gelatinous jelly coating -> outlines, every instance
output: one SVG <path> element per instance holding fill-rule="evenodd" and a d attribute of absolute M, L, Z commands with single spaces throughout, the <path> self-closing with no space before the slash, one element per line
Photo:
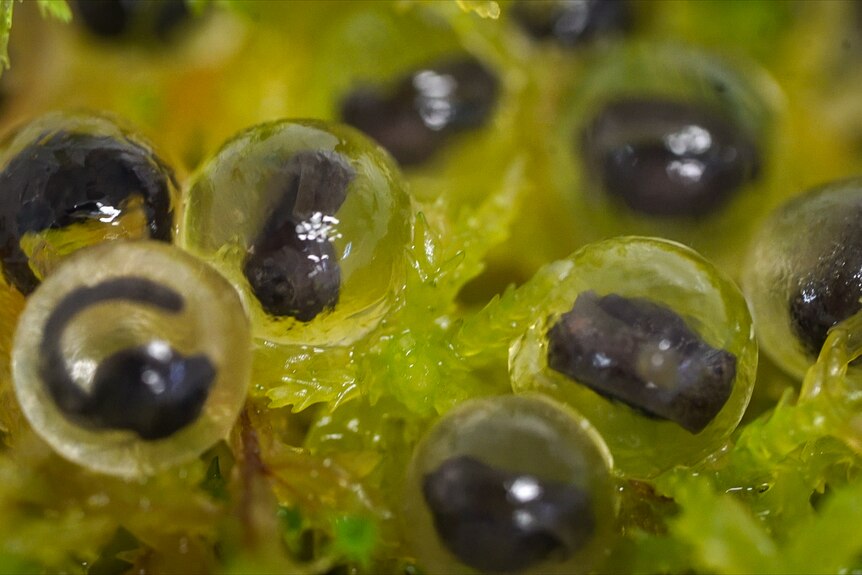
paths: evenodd
<path fill-rule="evenodd" d="M 417 447 L 409 470 L 404 524 L 420 568 L 431 573 L 515 572 L 520 573 L 585 573 L 595 570 L 611 545 L 615 511 L 615 488 L 609 473 L 610 462 L 603 442 L 584 419 L 561 405 L 537 395 L 533 396 L 504 396 L 468 401 L 440 419 Z"/>
<path fill-rule="evenodd" d="M 744 60 L 721 59 L 712 54 L 678 46 L 659 44 L 628 44 L 612 47 L 572 82 L 559 114 L 554 146 L 551 151 L 559 200 L 570 209 L 572 230 L 581 245 L 619 235 L 639 235 L 663 237 L 689 245 L 726 270 L 738 268 L 758 214 L 765 214 L 776 202 L 777 188 L 774 156 L 780 153 L 783 107 L 778 86 L 763 70 Z"/>
<path fill-rule="evenodd" d="M 593 534 L 594 520 L 588 494 L 575 485 L 543 480 L 533 475 L 503 471 L 487 465 L 472 457 L 459 456 L 445 461 L 437 470 L 425 475 L 422 488 L 425 500 L 434 518 L 435 528 L 446 548 L 467 565 L 485 572 L 517 572 L 540 564 L 552 556 L 563 561 L 579 550 Z"/>
<path fill-rule="evenodd" d="M 832 183 L 809 191 L 791 200 L 772 213 L 763 223 L 750 249 L 743 276 L 743 285 L 750 302 L 758 337 L 763 348 L 780 367 L 800 379 L 817 357 L 831 327 L 859 311 L 862 294 L 862 235 L 859 222 L 862 215 L 862 179 Z"/>
<path fill-rule="evenodd" d="M 343 121 L 361 130 L 377 141 L 393 155 L 400 164 L 406 166 L 420 164 L 428 160 L 446 141 L 448 137 L 461 131 L 481 128 L 489 122 L 499 97 L 500 83 L 495 74 L 486 66 L 472 56 L 463 56 L 424 66 L 398 80 L 388 90 L 384 88 L 361 87 L 348 94 L 341 105 L 341 117 Z"/>
<path fill-rule="evenodd" d="M 631 27 L 633 17 L 630 2 L 626 0 L 518 0 L 514 3 L 511 13 L 518 25 L 532 37 L 539 40 L 552 40 L 563 46 L 578 46 L 600 38 L 627 31 Z"/>
<path fill-rule="evenodd" d="M 541 391 L 559 399 L 581 412 L 605 438 L 619 471 L 634 478 L 649 478 L 677 464 L 692 464 L 721 446 L 739 422 L 751 397 L 757 362 L 757 349 L 747 305 L 738 288 L 709 262 L 682 245 L 662 239 L 623 237 L 587 245 L 561 264 L 559 282 L 551 288 L 535 322 L 510 350 L 510 374 L 515 392 Z M 611 369 L 612 378 L 601 369 L 604 364 Z"/>
<path fill-rule="evenodd" d="M 161 39 L 167 39 L 176 28 L 188 20 L 191 15 L 184 0 L 73 0 L 72 5 L 73 12 L 77 17 L 74 21 L 80 21 L 89 33 L 104 39 L 119 39 L 138 32 L 143 38 L 148 36 Z"/>
<path fill-rule="evenodd" d="M 5 280 L 24 294 L 29 294 L 62 257 L 81 247 L 112 239 L 154 239 L 171 242 L 176 191 L 172 172 L 149 146 L 105 119 L 56 115 L 43 117 L 27 125 L 15 135 L 3 152 L 3 167 L 0 173 L 0 261 Z"/>
<path fill-rule="evenodd" d="M 185 248 L 215 265 L 238 289 L 251 316 L 256 336 L 283 343 L 324 344 L 352 341 L 376 325 L 393 301 L 404 280 L 404 261 L 412 224 L 411 202 L 403 187 L 397 167 L 378 147 L 350 127 L 311 121 L 283 121 L 250 128 L 229 142 L 196 174 L 190 189 L 180 241 Z"/>
<path fill-rule="evenodd" d="M 724 206 L 741 187 L 755 179 L 759 170 L 760 153 L 756 144 L 741 126 L 703 106 L 667 99 L 622 99 L 608 103 L 597 115 L 582 135 L 584 164 L 602 184 L 606 193 L 623 201 L 630 209 L 652 216 L 703 217 Z"/>
<path fill-rule="evenodd" d="M 736 372 L 736 359 L 734 355 L 708 345 L 669 307 L 641 298 L 626 298 L 613 294 L 600 297 L 594 292 L 588 291 L 578 295 L 571 310 L 563 314 L 548 332 L 548 366 L 610 399 L 620 401 L 650 416 L 673 421 L 692 433 L 698 433 L 715 418 L 730 396 Z"/>
<path fill-rule="evenodd" d="M 58 268 L 31 296 L 20 319 L 13 347 L 13 379 L 20 406 L 35 430 L 62 456 L 99 472 L 125 476 L 144 475 L 195 457 L 228 433 L 244 403 L 250 375 L 251 335 L 237 292 L 215 270 L 177 248 L 158 242 L 110 242 L 82 250 Z"/>

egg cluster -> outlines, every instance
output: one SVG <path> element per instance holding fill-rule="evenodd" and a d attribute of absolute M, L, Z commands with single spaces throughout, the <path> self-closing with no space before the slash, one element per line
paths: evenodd
<path fill-rule="evenodd" d="M 348 4 L 293 13 L 309 26 L 294 43 L 262 31 L 238 67 L 219 63 L 229 81 L 253 75 L 249 62 L 276 46 L 325 46 L 281 93 L 276 81 L 220 110 L 226 120 L 193 147 L 194 118 L 212 118 L 209 101 L 185 102 L 157 142 L 183 161 L 172 161 L 117 114 L 52 112 L 19 125 L 0 145 L 0 300 L 8 304 L 0 325 L 0 392 L 14 388 L 15 403 L 0 403 L 0 459 L 43 442 L 96 485 L 110 485 L 119 502 L 140 483 L 207 498 L 181 534 L 196 532 L 199 557 L 243 570 L 252 556 L 265 557 L 248 569 L 454 573 L 589 573 L 603 570 L 685 572 L 685 559 L 706 572 L 754 565 L 695 559 L 696 507 L 743 489 L 779 538 L 782 518 L 814 522 L 816 499 L 834 486 L 851 486 L 861 467 L 857 315 L 862 307 L 862 180 L 839 180 L 804 191 L 796 166 L 783 164 L 805 149 L 777 82 L 754 62 L 637 35 L 645 10 L 628 0 L 518 1 L 505 5 L 500 23 L 442 4 L 404 8 Z M 66 42 L 95 52 L 118 46 L 136 56 L 196 42 L 207 48 L 207 33 L 231 32 L 235 16 L 211 6 L 193 18 L 185 2 L 72 1 L 78 26 Z M 162 557 L 156 531 L 117 513 L 104 523 L 120 533 L 130 525 L 135 548 Z M 277 119 L 252 109 L 277 93 L 313 119 Z M 175 84 L 214 83 L 211 63 L 186 45 L 189 59 L 208 63 Z M 462 2 L 464 8 L 484 14 L 498 3 Z M 770 381 L 788 382 L 781 401 L 767 389 Z M 763 570 L 786 565 L 774 549 Z M 312 25 L 331 18 L 314 45 Z M 796 489 L 805 501 L 784 506 Z M 163 91 L 180 88 L 158 76 Z"/>

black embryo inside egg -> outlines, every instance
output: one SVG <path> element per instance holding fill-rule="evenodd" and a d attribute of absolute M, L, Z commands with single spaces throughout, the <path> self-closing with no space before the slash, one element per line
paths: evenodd
<path fill-rule="evenodd" d="M 192 17 L 185 0 L 76 0 L 71 4 L 76 17 L 73 21 L 82 23 L 87 31 L 100 38 L 114 40 L 121 39 L 130 34 L 138 33 L 144 38 L 150 36 L 163 40 L 169 38 L 176 29 Z"/>
<path fill-rule="evenodd" d="M 709 346 L 673 311 L 665 306 L 643 298 L 627 298 L 613 294 L 601 297 L 589 290 L 578 296 L 571 310 L 561 316 L 559 320 L 548 332 L 548 366 L 610 399 L 622 402 L 649 416 L 672 421 L 692 433 L 698 433 L 713 420 L 730 397 L 736 372 L 736 357 L 727 351 Z"/>
<path fill-rule="evenodd" d="M 636 212 L 651 216 L 668 217 L 696 217 L 709 215 L 721 207 L 743 186 L 756 178 L 759 172 L 760 154 L 755 142 L 739 125 L 703 106 L 663 99 L 623 99 L 608 103 L 595 117 L 582 134 L 582 154 L 587 169 L 609 195 L 621 201 Z"/>
<path fill-rule="evenodd" d="M 41 348 L 39 374 L 49 394 L 64 416 L 82 427 L 93 429 L 132 431 L 144 440 L 156 440 L 168 437 L 195 421 L 200 414 L 215 380 L 216 368 L 206 356 L 198 354 L 186 357 L 161 340 L 121 350 L 100 361 L 87 391 L 71 377 L 62 352 L 61 339 L 66 327 L 78 314 L 95 305 L 123 301 L 154 308 L 168 314 L 179 314 L 185 306 L 183 297 L 171 289 L 145 278 L 125 277 L 75 289 L 59 302 L 46 322 Z"/>
<path fill-rule="evenodd" d="M 338 222 L 334 216 L 346 199 L 348 187 L 357 174 L 344 156 L 332 151 L 303 151 L 293 155 L 271 180 L 277 201 L 261 232 L 249 250 L 244 266 L 244 273 L 264 311 L 275 316 L 292 317 L 304 322 L 312 320 L 323 311 L 333 308 L 338 301 L 341 283 L 341 275 L 338 255 L 333 245 L 332 231 Z"/>
<path fill-rule="evenodd" d="M 39 284 L 20 242 L 26 235 L 64 228 L 80 223 L 95 222 L 110 222 L 123 215 L 135 199 L 139 200 L 146 219 L 146 233 L 149 238 L 165 241 L 171 241 L 173 217 L 170 192 L 172 173 L 152 152 L 128 140 L 120 140 L 109 137 L 61 131 L 27 146 L 11 160 L 0 175 L 0 259 L 6 280 L 24 294 L 30 294 Z"/>
<path fill-rule="evenodd" d="M 606 35 L 626 31 L 631 25 L 632 20 L 631 7 L 628 0 L 517 0 L 512 9 L 512 14 L 516 22 L 531 36 L 539 40 L 550 39 L 563 46 L 577 46 Z"/>
<path fill-rule="evenodd" d="M 444 546 L 467 566 L 486 572 L 515 572 L 532 567 L 552 557 L 563 559 L 580 550 L 593 534 L 595 522 L 588 494 L 575 485 L 541 479 L 529 474 L 511 472 L 495 468 L 467 455 L 447 459 L 434 471 L 425 475 L 422 484 L 423 495 L 433 518 L 436 530 Z"/>
<path fill-rule="evenodd" d="M 498 98 L 499 82 L 495 74 L 475 58 L 461 57 L 421 68 L 399 79 L 390 90 L 371 87 L 361 87 L 350 93 L 342 103 L 341 114 L 343 121 L 365 132 L 389 151 L 403 167 L 424 163 L 442 146 L 451 134 L 482 127 L 490 120 Z"/>
<path fill-rule="evenodd" d="M 819 257 L 813 269 L 798 278 L 795 289 L 791 291 L 789 305 L 791 329 L 809 355 L 816 358 L 825 342 L 829 329 L 862 309 L 862 248 L 862 229 L 857 222 L 862 210 L 848 210 L 846 226 L 842 233 L 830 242 L 831 250 Z"/>

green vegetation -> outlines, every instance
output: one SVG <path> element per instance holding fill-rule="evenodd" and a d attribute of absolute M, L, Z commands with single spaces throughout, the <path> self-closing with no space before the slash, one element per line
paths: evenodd
<path fill-rule="evenodd" d="M 677 93 L 696 94 L 708 83 L 665 68 L 656 78 L 602 77 L 604 58 L 639 62 L 651 53 L 713 51 L 715 66 L 737 66 L 744 97 L 763 98 L 763 173 L 720 220 L 666 228 L 703 245 L 724 276 L 739 280 L 748 231 L 767 211 L 814 183 L 845 177 L 860 169 L 860 116 L 840 95 L 862 88 L 862 78 L 841 58 L 859 58 L 826 40 L 851 33 L 848 3 L 660 2 L 638 13 L 642 23 L 625 46 L 608 42 L 576 53 L 531 41 L 512 26 L 509 3 L 493 1 L 348 3 L 242 2 L 187 0 L 204 25 L 213 14 L 211 34 L 225 40 L 224 54 L 195 37 L 202 49 L 183 45 L 111 54 L 93 64 L 101 45 L 55 27 L 81 91 L 59 82 L 37 105 L 89 105 L 136 121 L 173 160 L 185 195 L 193 182 L 206 182 L 207 163 L 231 134 L 278 117 L 318 117 L 333 121 L 343 92 L 368 79 L 379 81 L 455 50 L 468 50 L 498 70 L 503 88 L 496 119 L 484 129 L 457 135 L 431 164 L 405 171 L 404 180 L 413 198 L 412 229 L 395 234 L 401 243 L 380 248 L 402 265 L 381 319 L 348 344 L 280 342 L 259 333 L 254 342 L 251 393 L 232 433 L 193 461 L 149 477 L 119 480 L 60 459 L 27 425 L 11 390 L 9 357 L 15 323 L 26 302 L 16 291 L 0 284 L 0 573 L 58 572 L 97 575 L 182 572 L 335 574 L 348 573 L 421 573 L 403 521 L 407 473 L 417 443 L 439 418 L 468 399 L 511 394 L 518 350 L 530 330 L 560 312 L 560 290 L 596 264 L 576 249 L 619 231 L 614 211 L 593 214 L 578 210 L 590 205 L 569 129 L 584 123 L 584 109 L 569 104 L 594 97 L 578 79 L 605 81 L 609 94 L 649 83 L 682 82 Z M 758 370 L 751 404 L 736 431 L 711 435 L 708 456 L 674 466 L 663 463 L 660 474 L 614 471 L 619 507 L 615 535 L 605 541 L 606 560 L 598 571 L 620 573 L 862 573 L 862 476 L 862 389 L 850 363 L 862 354 L 862 314 L 833 328 L 817 360 L 800 384 L 735 340 L 746 373 Z M 8 68 L 7 44 L 18 1 L 0 0 L 0 61 Z M 38 0 L 43 16 L 68 23 L 73 14 L 64 0 Z M 748 334 L 745 305 L 735 300 L 727 322 Z M 127 83 L 112 88 L 96 82 L 133 62 Z M 662 226 L 627 214 L 639 234 Z M 731 347 L 709 320 L 701 322 L 719 344 Z M 602 410 L 629 408 L 594 395 Z M 682 441 L 643 450 L 684 451 Z M 570 198 L 572 182 L 581 182 L 583 198 Z M 668 306 L 684 292 L 669 286 Z M 612 266 L 627 266 L 625 256 L 613 256 Z M 685 318 L 700 321 L 691 303 Z"/>

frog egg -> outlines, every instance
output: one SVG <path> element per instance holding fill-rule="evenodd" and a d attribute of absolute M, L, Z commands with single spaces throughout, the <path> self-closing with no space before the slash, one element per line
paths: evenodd
<path fill-rule="evenodd" d="M 619 48 L 592 68 L 569 94 L 558 137 L 561 144 L 556 155 L 562 195 L 584 226 L 585 242 L 626 233 L 666 237 L 703 250 L 708 256 L 734 259 L 749 234 L 751 215 L 767 211 L 771 201 L 770 159 L 780 99 L 778 91 L 764 73 L 742 62 L 737 66 L 709 55 L 673 47 L 649 45 Z"/>
<path fill-rule="evenodd" d="M 376 140 L 404 167 L 426 163 L 455 133 L 486 127 L 491 119 L 499 96 L 500 82 L 495 74 L 475 57 L 463 55 L 422 66 L 403 75 L 388 88 L 361 86 L 349 93 L 341 104 L 341 117 L 344 122 L 361 130 Z"/>
<path fill-rule="evenodd" d="M 153 239 L 170 242 L 173 234 L 173 216 L 177 200 L 177 191 L 172 172 L 147 144 L 111 121 L 100 117 L 51 114 L 31 122 L 15 133 L 3 148 L 0 172 L 0 263 L 5 281 L 25 295 L 31 293 L 39 283 L 64 257 L 82 247 L 114 239 Z"/>
<path fill-rule="evenodd" d="M 495 42 L 481 41 L 450 18 L 450 9 L 442 3 L 418 3 L 406 11 L 394 11 L 383 2 L 354 10 L 340 9 L 327 20 L 324 44 L 330 47 L 316 58 L 309 89 L 309 102 L 320 102 L 320 107 L 309 112 L 314 116 L 334 117 L 365 132 L 391 153 L 410 178 L 411 194 L 423 201 L 434 201 L 444 195 L 448 201 L 441 205 L 454 218 L 465 204 L 477 204 L 500 188 L 522 144 L 516 119 L 523 103 L 517 92 L 527 79 L 498 43 L 503 41 L 495 21 L 476 22 L 476 32 L 483 30 L 496 38 Z M 351 66 L 345 71 L 342 54 L 351 53 Z M 483 166 L 483 170 L 468 170 L 464 166 Z"/>
<path fill-rule="evenodd" d="M 366 138 L 349 127 L 313 121 L 282 121 L 253 127 L 228 142 L 199 172 L 190 187 L 180 241 L 183 247 L 211 263 L 229 279 L 239 291 L 250 314 L 255 335 L 279 343 L 334 344 L 352 341 L 376 326 L 391 305 L 404 279 L 404 258 L 411 231 L 411 201 L 391 160 Z"/>
<path fill-rule="evenodd" d="M 801 379 L 816 359 L 831 327 L 857 313 L 862 307 L 862 229 L 859 223 L 862 216 L 862 178 L 829 184 L 816 188 L 787 202 L 767 218 L 753 241 L 745 267 L 743 285 L 750 302 L 759 340 L 764 349 L 775 362 L 789 373 Z"/>
<path fill-rule="evenodd" d="M 707 261 L 687 247 L 662 239 L 623 237 L 588 245 L 570 257 L 557 287 L 547 296 L 542 315 L 510 349 L 510 372 L 516 392 L 540 391 L 558 398 L 581 412 L 605 439 L 620 472 L 638 478 L 649 478 L 677 464 L 692 464 L 720 447 L 741 419 L 752 393 L 757 361 L 757 348 L 746 303 L 737 287 Z"/>
<path fill-rule="evenodd" d="M 361 130 L 385 148 L 402 167 L 413 170 L 435 165 L 435 176 L 439 179 L 441 162 L 451 156 L 461 163 L 472 146 L 460 144 L 466 139 L 474 140 L 488 133 L 497 119 L 503 83 L 492 54 L 476 54 L 468 50 L 455 27 L 441 17 L 439 6 L 429 4 L 416 6 L 407 12 L 398 13 L 383 4 L 359 10 L 339 10 L 327 24 L 326 44 L 338 48 L 325 51 L 317 62 L 311 88 L 327 105 L 318 115 L 333 114 L 343 122 Z M 353 54 L 350 70 L 344 71 L 339 54 Z"/>
<path fill-rule="evenodd" d="M 141 476 L 195 457 L 228 434 L 245 400 L 250 374 L 250 332 L 239 298 L 230 284 L 206 264 L 169 245 L 148 241 L 114 242 L 88 248 L 72 256 L 32 294 L 20 319 L 13 345 L 13 381 L 20 406 L 34 429 L 63 457 L 96 471 L 121 476 Z"/>
<path fill-rule="evenodd" d="M 546 398 L 537 396 L 505 396 L 468 401 L 443 417 L 421 441 L 414 454 L 408 473 L 405 519 L 409 541 L 422 569 L 430 573 L 589 573 L 600 563 L 611 543 L 616 511 L 614 483 L 609 474 L 610 459 L 603 442 L 586 420 L 570 410 Z"/>

